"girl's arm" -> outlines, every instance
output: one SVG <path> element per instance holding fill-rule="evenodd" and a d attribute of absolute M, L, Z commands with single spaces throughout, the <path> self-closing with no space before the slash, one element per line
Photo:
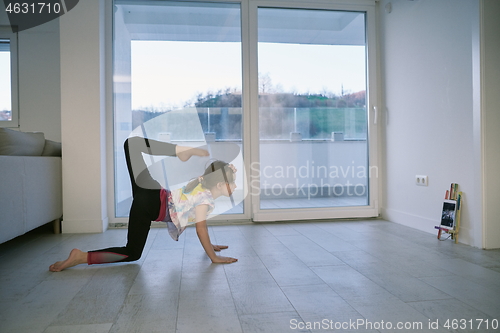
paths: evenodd
<path fill-rule="evenodd" d="M 213 263 L 231 263 L 237 261 L 237 259 L 229 257 L 218 256 L 215 254 L 214 247 L 211 242 L 210 239 L 206 222 L 206 218 L 208 210 L 208 205 L 199 205 L 195 207 L 196 219 L 196 231 L 201 244 L 209 257 Z"/>

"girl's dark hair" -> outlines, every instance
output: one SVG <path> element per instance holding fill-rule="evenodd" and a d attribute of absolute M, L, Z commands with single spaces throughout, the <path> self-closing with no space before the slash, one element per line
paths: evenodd
<path fill-rule="evenodd" d="M 218 160 L 211 163 L 206 169 L 204 173 L 201 177 L 193 179 L 185 186 L 184 193 L 190 193 L 197 186 L 201 183 L 205 189 L 211 189 L 219 183 L 230 183 L 235 180 L 235 176 L 233 170 L 229 166 L 229 164 L 223 161 Z"/>

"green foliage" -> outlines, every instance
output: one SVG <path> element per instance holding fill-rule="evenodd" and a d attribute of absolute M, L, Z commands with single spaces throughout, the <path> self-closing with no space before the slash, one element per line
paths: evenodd
<path fill-rule="evenodd" d="M 365 91 L 340 96 L 332 95 L 328 96 L 321 94 L 304 94 L 282 93 L 263 93 L 259 95 L 259 107 L 284 107 L 307 108 L 330 107 L 364 107 L 366 103 Z M 215 94 L 212 93 L 200 94 L 196 97 L 195 107 L 242 107 L 241 93 L 227 91 L 225 92 L 220 91 Z"/>

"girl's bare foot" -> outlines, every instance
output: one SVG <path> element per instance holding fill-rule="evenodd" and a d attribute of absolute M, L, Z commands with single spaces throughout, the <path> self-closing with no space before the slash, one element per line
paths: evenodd
<path fill-rule="evenodd" d="M 77 249 L 73 249 L 70 253 L 69 257 L 65 260 L 63 261 L 59 261 L 53 264 L 49 267 L 49 270 L 53 272 L 59 272 L 67 268 L 75 266 L 80 264 L 87 263 L 87 252 L 81 252 L 83 251 Z"/>
<path fill-rule="evenodd" d="M 190 157 L 195 156 L 201 156 L 201 157 L 205 156 L 209 156 L 209 152 L 203 149 L 184 146 L 176 146 L 176 154 L 179 159 L 184 162 L 188 160 L 189 160 Z"/>

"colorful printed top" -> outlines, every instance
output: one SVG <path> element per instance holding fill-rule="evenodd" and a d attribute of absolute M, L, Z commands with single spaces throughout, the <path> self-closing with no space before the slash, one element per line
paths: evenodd
<path fill-rule="evenodd" d="M 184 193 L 184 187 L 176 190 L 172 192 L 168 190 L 164 189 L 161 190 L 160 195 L 161 204 L 160 213 L 156 221 L 161 221 L 166 222 L 169 230 L 169 233 L 173 239 L 177 241 L 180 235 L 188 225 L 196 222 L 195 211 L 195 206 L 206 204 L 208 207 L 207 215 L 211 213 L 215 207 L 214 200 L 210 191 L 203 188 L 201 184 L 199 184 L 189 193 Z"/>

